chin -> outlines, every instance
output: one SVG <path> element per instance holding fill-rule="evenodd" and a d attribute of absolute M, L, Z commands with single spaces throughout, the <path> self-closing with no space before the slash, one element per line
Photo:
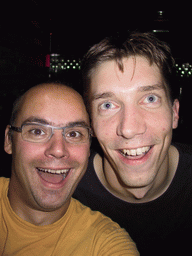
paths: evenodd
<path fill-rule="evenodd" d="M 37 204 L 40 209 L 40 210 L 45 211 L 52 211 L 60 208 L 64 206 L 68 201 L 68 195 L 57 195 L 59 194 L 55 191 L 52 191 L 51 195 L 50 193 L 43 196 L 42 195 L 38 196 L 37 195 L 35 200 Z"/>
<path fill-rule="evenodd" d="M 59 209 L 67 203 L 65 202 L 60 203 L 56 202 L 52 202 L 54 203 L 48 202 L 39 202 L 39 205 L 41 209 L 48 212 L 57 210 L 58 209 Z"/>
<path fill-rule="evenodd" d="M 129 188 L 142 188 L 150 186 L 154 181 L 156 176 L 156 173 L 148 174 L 146 173 L 138 174 L 135 173 L 131 175 L 120 176 L 119 179 L 123 186 Z"/>

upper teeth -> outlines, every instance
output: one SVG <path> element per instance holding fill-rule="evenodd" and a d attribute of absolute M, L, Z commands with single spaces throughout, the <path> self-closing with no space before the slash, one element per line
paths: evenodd
<path fill-rule="evenodd" d="M 68 169 L 56 170 L 50 169 L 38 168 L 38 170 L 45 172 L 51 173 L 54 174 L 65 174 L 70 170 Z"/>
<path fill-rule="evenodd" d="M 129 149 L 123 149 L 122 152 L 124 155 L 133 156 L 142 155 L 144 153 L 148 152 L 150 148 L 151 147 L 143 147 L 141 148 L 133 149 L 127 150 Z"/>

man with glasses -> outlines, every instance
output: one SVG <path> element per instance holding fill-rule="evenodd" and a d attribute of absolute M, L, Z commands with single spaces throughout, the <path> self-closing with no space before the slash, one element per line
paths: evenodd
<path fill-rule="evenodd" d="M 7 255 L 111 255 L 138 255 L 136 247 L 128 234 L 115 223 L 100 213 L 92 211 L 71 197 L 87 166 L 89 154 L 91 131 L 89 127 L 89 119 L 81 96 L 71 88 L 61 84 L 43 84 L 33 87 L 17 100 L 13 108 L 10 124 L 6 127 L 4 148 L 7 153 L 12 155 L 12 170 L 10 179 L 0 178 L 0 255 Z"/>

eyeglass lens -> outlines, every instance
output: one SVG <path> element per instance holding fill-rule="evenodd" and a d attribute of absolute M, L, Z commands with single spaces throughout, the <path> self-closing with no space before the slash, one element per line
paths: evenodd
<path fill-rule="evenodd" d="M 53 127 L 44 125 L 36 124 L 24 124 L 22 128 L 22 138 L 27 141 L 34 142 L 45 142 L 49 140 L 52 136 L 54 132 L 55 128 L 57 130 L 63 130 L 63 137 L 64 135 L 66 141 L 70 143 L 82 143 L 86 142 L 89 137 L 89 129 L 86 127 L 81 126 L 69 127 L 62 128 L 58 127 Z"/>

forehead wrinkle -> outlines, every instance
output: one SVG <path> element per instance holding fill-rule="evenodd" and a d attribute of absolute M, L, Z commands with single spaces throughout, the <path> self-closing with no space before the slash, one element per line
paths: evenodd
<path fill-rule="evenodd" d="M 36 116 L 32 116 L 28 118 L 23 122 L 23 124 L 30 123 L 37 123 L 47 125 L 56 126 L 56 124 L 55 123 L 42 118 L 34 117 Z M 89 124 L 84 120 L 74 120 L 76 121 L 71 121 L 66 123 L 65 125 L 63 124 L 58 125 L 58 127 L 71 126 L 71 127 L 74 126 L 89 126 Z"/>

